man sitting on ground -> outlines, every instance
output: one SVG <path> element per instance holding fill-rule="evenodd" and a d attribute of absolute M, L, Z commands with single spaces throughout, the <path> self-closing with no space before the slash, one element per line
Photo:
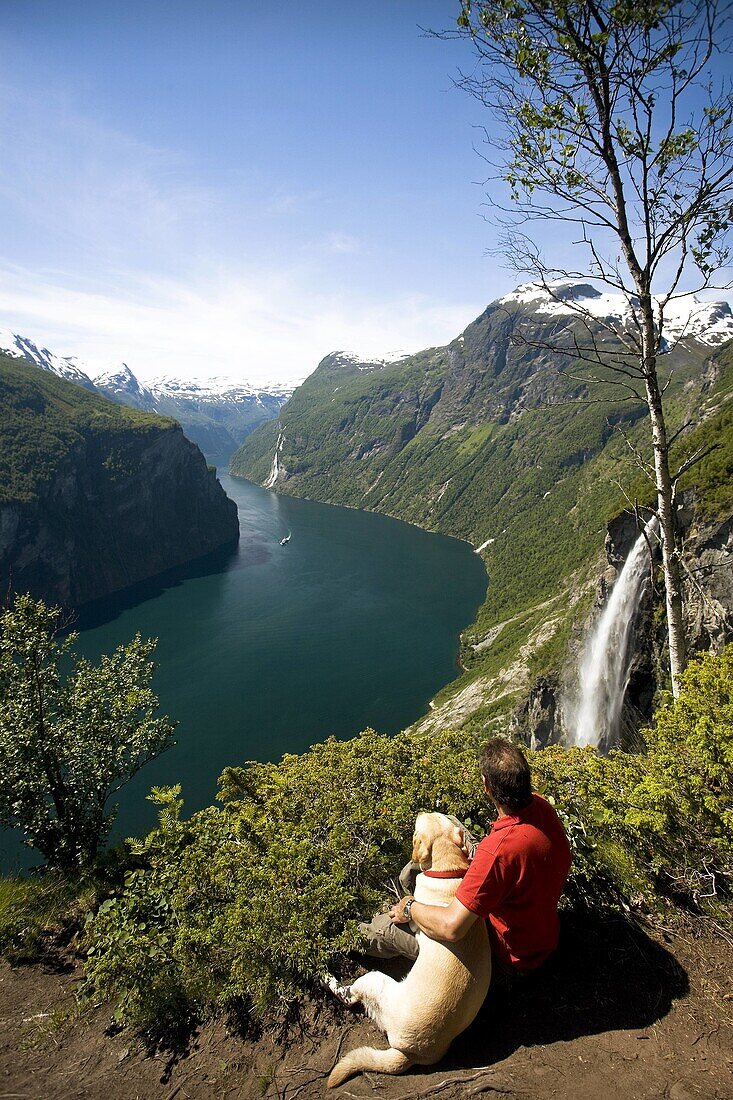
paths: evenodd
<path fill-rule="evenodd" d="M 562 824 L 552 805 L 538 794 L 532 794 L 530 770 L 525 756 L 516 745 L 499 737 L 484 744 L 479 760 L 484 789 L 500 814 L 486 838 L 478 844 L 469 868 L 451 903 L 445 908 L 415 901 L 410 893 L 389 910 L 388 919 L 396 927 L 411 921 L 428 937 L 446 942 L 459 941 L 477 919 L 487 919 L 493 959 L 499 968 L 511 972 L 535 970 L 556 948 L 559 936 L 558 904 L 571 864 L 570 847 Z M 418 951 L 407 944 L 408 950 L 400 952 L 414 958 Z M 394 941 L 398 946 L 411 937 L 404 935 Z"/>

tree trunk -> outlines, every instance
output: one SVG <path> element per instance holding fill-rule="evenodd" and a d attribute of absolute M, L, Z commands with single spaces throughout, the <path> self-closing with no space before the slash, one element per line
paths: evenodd
<path fill-rule="evenodd" d="M 673 697 L 678 698 L 680 678 L 686 663 L 684 624 L 683 620 L 681 572 L 678 549 L 676 517 L 673 502 L 673 488 L 669 468 L 669 452 L 664 415 L 656 368 L 657 342 L 651 298 L 640 301 L 644 324 L 643 335 L 644 378 L 652 431 L 658 515 L 662 538 L 662 552 L 666 605 L 670 669 Z"/>

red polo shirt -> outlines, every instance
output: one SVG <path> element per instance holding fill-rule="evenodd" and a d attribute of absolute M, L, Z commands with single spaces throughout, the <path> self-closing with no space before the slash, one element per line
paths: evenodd
<path fill-rule="evenodd" d="M 487 837 L 479 844 L 471 864 L 456 894 L 457 898 L 467 909 L 488 921 L 492 949 L 499 961 L 512 968 L 533 969 L 540 965 L 557 946 L 559 935 L 558 902 L 566 881 L 571 862 L 570 847 L 562 824 L 552 805 L 539 795 L 533 794 L 531 803 L 519 812 L 497 819 Z"/>

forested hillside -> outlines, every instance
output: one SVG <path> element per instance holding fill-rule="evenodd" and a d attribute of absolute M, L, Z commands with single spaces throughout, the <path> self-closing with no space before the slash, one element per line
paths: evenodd
<path fill-rule="evenodd" d="M 76 605 L 124 587 L 202 555 L 238 538 L 237 507 L 228 499 L 197 447 L 185 439 L 177 423 L 145 412 L 125 408 L 14 357 L 0 356 L 0 581 L 4 592 L 10 587 L 65 604 Z"/>
<path fill-rule="evenodd" d="M 572 353 L 575 342 L 588 344 L 588 323 L 569 310 L 544 309 L 516 294 L 492 305 L 449 346 L 426 351 L 393 365 L 377 367 L 337 354 L 327 357 L 285 406 L 278 420 L 255 431 L 234 458 L 231 472 L 263 483 L 268 478 L 278 491 L 385 512 L 472 542 L 483 555 L 489 576 L 488 596 L 473 627 L 464 634 L 462 657 L 467 674 L 441 694 L 446 699 L 474 682 L 456 710 L 441 717 L 453 725 L 503 712 L 518 702 L 529 683 L 561 662 L 575 621 L 584 616 L 604 562 L 602 557 L 607 525 L 635 497 L 650 499 L 651 485 L 640 476 L 633 449 L 650 454 L 644 406 L 612 381 L 602 367 L 579 363 Z M 692 420 L 675 445 L 678 458 L 699 446 L 693 428 L 716 410 L 716 420 L 696 430 L 724 445 L 688 475 L 687 484 L 700 484 L 699 507 L 723 519 L 733 511 L 729 398 L 733 357 L 728 346 L 729 311 L 724 305 L 694 314 L 663 361 L 668 413 L 673 430 Z M 602 356 L 620 348 L 601 318 L 590 333 Z M 568 291 L 582 299 L 590 288 L 575 286 Z M 272 478 L 277 447 L 277 477 Z"/>

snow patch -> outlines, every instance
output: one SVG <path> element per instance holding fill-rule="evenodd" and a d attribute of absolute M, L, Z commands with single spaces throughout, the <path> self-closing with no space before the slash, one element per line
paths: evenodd
<path fill-rule="evenodd" d="M 560 279 L 548 282 L 548 288 L 534 282 L 523 284 L 499 300 L 499 305 L 516 304 L 532 306 L 533 312 L 540 315 L 560 317 L 588 315 L 611 323 L 630 324 L 634 320 L 636 300 L 623 294 L 598 289 L 588 283 Z M 702 302 L 694 295 L 683 295 L 667 303 L 663 311 L 663 335 L 669 347 L 685 338 L 693 338 L 702 343 L 714 346 L 733 338 L 733 313 L 727 301 Z M 656 298 L 657 304 L 660 309 L 662 298 Z"/>
<path fill-rule="evenodd" d="M 335 359 L 342 363 L 355 365 L 361 371 L 370 371 L 399 362 L 409 357 L 409 353 L 402 351 L 389 352 L 376 357 L 358 353 L 352 350 L 338 350 L 330 354 L 329 358 Z"/>
<path fill-rule="evenodd" d="M 7 329 L 0 329 L 0 351 L 17 358 L 21 358 L 58 376 L 82 385 L 90 389 L 94 388 L 91 378 L 74 357 L 61 357 L 53 353 L 46 348 L 39 348 L 34 342 Z"/>
<path fill-rule="evenodd" d="M 248 397 L 259 401 L 260 405 L 262 396 L 268 396 L 288 398 L 296 387 L 297 383 L 274 384 L 270 386 L 257 386 L 247 381 L 240 381 L 227 377 L 215 377 L 208 379 L 179 379 L 168 377 L 160 377 L 148 382 L 147 386 L 154 396 L 178 400 L 217 400 L 238 402 Z"/>

